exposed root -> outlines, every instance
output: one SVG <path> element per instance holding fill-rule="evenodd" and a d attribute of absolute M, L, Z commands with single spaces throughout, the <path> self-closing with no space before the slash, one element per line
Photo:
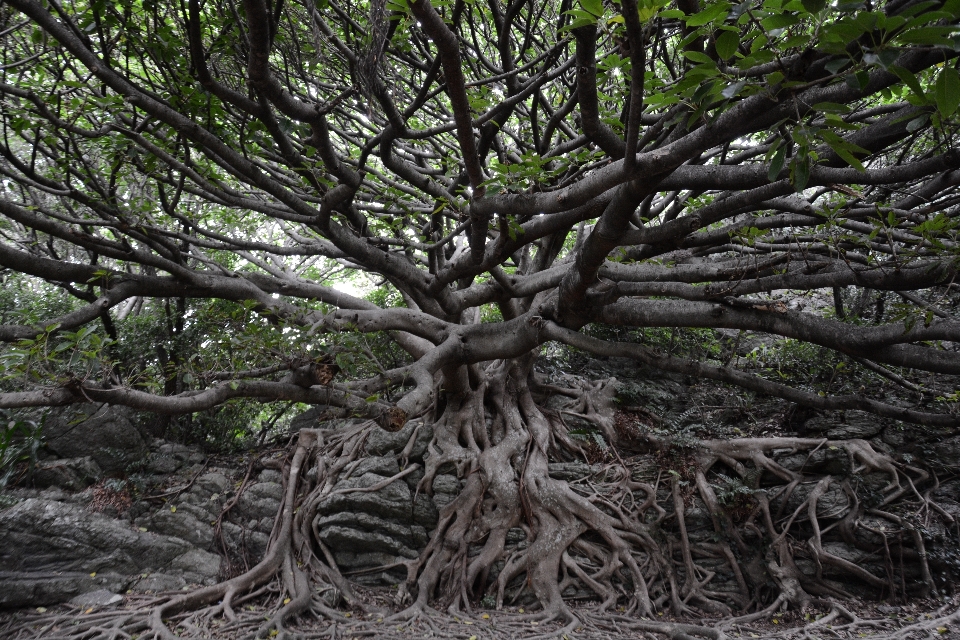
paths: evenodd
<path fill-rule="evenodd" d="M 412 632 L 449 635 L 453 623 L 480 629 L 498 621 L 493 637 L 517 635 L 600 637 L 618 634 L 679 639 L 739 637 L 751 625 L 778 619 L 786 610 L 809 619 L 807 624 L 764 636 L 802 639 L 829 627 L 902 639 L 957 624 L 957 612 L 942 611 L 936 619 L 894 627 L 885 619 L 860 618 L 841 602 L 855 594 L 894 601 L 911 596 L 928 597 L 952 587 L 955 577 L 931 550 L 931 531 L 939 531 L 940 545 L 958 543 L 956 520 L 930 497 L 940 479 L 921 469 L 900 464 L 862 440 L 837 441 L 780 437 L 682 442 L 651 436 L 645 413 L 614 415 L 612 384 L 582 385 L 550 399 L 535 398 L 531 390 L 556 390 L 531 383 L 531 358 L 463 373 L 431 426 L 433 430 L 418 491 L 431 495 L 437 475 L 454 471 L 463 483 L 460 493 L 440 511 L 438 523 L 420 557 L 393 566 L 406 566 L 407 577 L 392 602 L 401 612 L 370 605 L 341 573 L 333 551 L 323 543 L 319 523 L 323 503 L 346 492 L 379 492 L 421 468 L 410 460 L 414 438 L 399 454 L 403 470 L 370 486 L 342 485 L 361 461 L 371 422 L 340 430 L 304 430 L 284 471 L 285 493 L 265 557 L 252 568 L 219 584 L 157 600 L 131 600 L 125 609 L 39 621 L 27 616 L 4 637 L 164 639 L 198 635 L 214 637 L 387 637 Z M 681 619 L 712 618 L 711 624 L 691 625 Z M 579 460 L 576 477 L 560 473 Z"/>

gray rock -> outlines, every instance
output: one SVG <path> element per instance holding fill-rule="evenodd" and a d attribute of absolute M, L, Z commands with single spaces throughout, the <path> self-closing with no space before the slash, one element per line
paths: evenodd
<path fill-rule="evenodd" d="M 84 510 L 81 506 L 30 498 L 0 513 L 0 571 L 4 588 L 0 590 L 0 607 L 48 604 L 65 601 L 77 595 L 98 589 L 120 592 L 135 584 L 146 573 L 188 570 L 187 579 L 193 582 L 213 583 L 219 574 L 219 557 L 194 548 L 183 539 L 135 530 L 126 523 Z"/>
<path fill-rule="evenodd" d="M 62 457 L 92 457 L 106 474 L 123 473 L 131 463 L 141 460 L 148 452 L 147 442 L 140 430 L 131 420 L 132 412 L 125 408 L 106 405 L 85 405 L 84 407 L 53 411 L 43 425 L 43 435 L 47 448 Z"/>
<path fill-rule="evenodd" d="M 850 456 L 845 450 L 839 447 L 824 446 L 811 453 L 799 453 L 777 458 L 777 463 L 790 471 L 809 474 L 825 474 L 843 477 L 851 473 Z"/>
<path fill-rule="evenodd" d="M 198 549 L 190 549 L 168 564 L 166 569 L 180 576 L 189 583 L 204 584 L 213 584 L 220 571 L 221 560 L 218 555 Z"/>
<path fill-rule="evenodd" d="M 216 471 L 207 473 L 199 477 L 195 483 L 194 490 L 207 492 L 211 494 L 216 493 L 222 494 L 230 488 L 232 483 L 226 475 L 220 472 Z"/>
<path fill-rule="evenodd" d="M 90 607 L 104 607 L 118 604 L 123 600 L 123 596 L 104 589 L 100 589 L 79 595 L 69 600 L 69 604 L 85 608 Z"/>
<path fill-rule="evenodd" d="M 277 482 L 260 482 L 249 486 L 243 494 L 257 500 L 266 499 L 278 502 L 283 498 L 283 486 Z"/>
<path fill-rule="evenodd" d="M 351 472 L 351 476 L 361 476 L 367 473 L 372 473 L 386 477 L 390 477 L 400 472 L 399 464 L 394 456 L 370 456 L 362 459 Z"/>
<path fill-rule="evenodd" d="M 99 573 L 95 576 L 76 571 L 50 571 L 15 572 L 0 571 L 0 583 L 3 587 L 0 591 L 0 609 L 14 608 L 55 604 L 66 601 L 78 595 L 99 589 L 105 589 L 113 592 L 126 590 L 131 581 L 129 576 L 112 573 Z"/>
<path fill-rule="evenodd" d="M 305 428 L 314 429 L 320 426 L 321 417 L 327 412 L 327 407 L 318 407 L 313 407 L 291 419 L 289 426 L 290 433 L 295 433 Z"/>
<path fill-rule="evenodd" d="M 177 443 L 161 441 L 156 448 L 158 453 L 162 455 L 170 456 L 180 461 L 184 462 L 188 460 L 197 453 L 197 450 L 187 445 Z"/>
<path fill-rule="evenodd" d="M 185 503 L 181 503 L 174 507 L 177 511 L 172 511 L 170 507 L 164 507 L 147 518 L 142 519 L 137 523 L 153 532 L 182 539 L 202 549 L 213 550 L 213 530 L 210 513 L 196 506 Z"/>
<path fill-rule="evenodd" d="M 255 564 L 265 555 L 269 539 L 269 533 L 265 533 L 241 526 L 233 522 L 226 521 L 222 523 L 223 537 L 231 558 L 245 558 L 248 563 Z"/>
<path fill-rule="evenodd" d="M 336 526 L 352 528 L 367 532 L 375 532 L 399 541 L 402 545 L 415 549 L 424 547 L 428 541 L 426 529 L 418 525 L 405 525 L 387 521 L 365 513 L 358 513 L 342 512 L 318 517 L 315 522 L 323 537 L 325 528 Z"/>
<path fill-rule="evenodd" d="M 333 553 L 335 561 L 341 569 L 354 570 L 376 567 L 385 567 L 398 561 L 398 557 L 388 553 L 376 552 L 357 553 L 344 550 L 335 550 Z M 396 579 L 393 579 L 393 583 L 396 584 Z"/>
<path fill-rule="evenodd" d="M 396 481 L 375 492 L 354 492 L 329 496 L 320 502 L 318 506 L 319 513 L 324 514 L 339 512 L 363 512 L 383 519 L 404 522 L 410 521 L 413 515 L 413 499 L 409 487 L 401 481 Z M 383 481 L 383 477 L 372 473 L 368 473 L 361 476 L 348 478 L 338 483 L 335 488 L 337 490 L 368 487 Z"/>
<path fill-rule="evenodd" d="M 889 422 L 865 412 L 853 410 L 834 412 L 830 414 L 811 418 L 804 423 L 804 427 L 808 432 L 819 433 L 824 433 L 828 438 L 837 440 L 850 439 L 867 439 L 879 434 Z"/>
<path fill-rule="evenodd" d="M 176 459 L 174 456 L 160 453 L 152 453 L 146 461 L 145 470 L 150 473 L 166 475 L 174 473 L 182 467 L 182 462 Z"/>
<path fill-rule="evenodd" d="M 131 590 L 138 593 L 145 593 L 149 594 L 170 591 L 180 590 L 188 584 L 183 577 L 175 575 L 163 573 L 155 573 L 153 574 L 146 574 L 132 585 Z"/>
<path fill-rule="evenodd" d="M 260 483 L 271 483 L 278 484 L 282 483 L 282 475 L 279 471 L 271 469 L 265 469 L 259 474 L 258 481 Z"/>
<path fill-rule="evenodd" d="M 235 509 L 235 517 L 241 521 L 256 520 L 275 516 L 279 510 L 283 489 L 281 484 L 270 482 L 253 484 L 245 490 L 238 501 Z"/>
<path fill-rule="evenodd" d="M 454 496 L 458 494 L 462 487 L 461 483 L 455 476 L 447 474 L 437 474 L 434 478 L 432 487 L 434 494 L 440 493 L 449 494 Z"/>
<path fill-rule="evenodd" d="M 326 527 L 320 531 L 320 538 L 328 547 L 341 551 L 347 551 L 359 554 L 364 552 L 384 554 L 394 558 L 389 562 L 397 562 L 397 557 L 414 558 L 418 557 L 418 552 L 404 545 L 397 540 L 387 535 L 373 531 L 363 531 L 353 528 L 335 525 Z"/>
<path fill-rule="evenodd" d="M 266 554 L 269 542 L 269 535 L 258 531 L 246 531 L 244 535 L 244 547 L 247 551 L 248 557 L 256 561 L 261 560 Z"/>
<path fill-rule="evenodd" d="M 437 525 L 439 518 L 439 511 L 431 498 L 421 493 L 416 496 L 413 507 L 413 516 L 412 523 L 423 527 L 429 530 L 433 529 Z"/>
<path fill-rule="evenodd" d="M 33 479 L 34 485 L 39 488 L 59 487 L 76 491 L 81 490 L 95 483 L 102 476 L 102 470 L 93 458 L 86 456 L 85 457 L 60 459 L 43 462 L 38 464 L 34 472 Z"/>
<path fill-rule="evenodd" d="M 410 453 L 410 460 L 422 458 L 433 436 L 432 428 L 423 424 L 418 420 L 411 420 L 398 432 L 388 432 L 375 425 L 370 425 L 365 450 L 368 455 L 375 456 L 384 456 L 392 453 L 399 454 L 404 450 L 415 430 L 419 426 L 416 439 Z"/>

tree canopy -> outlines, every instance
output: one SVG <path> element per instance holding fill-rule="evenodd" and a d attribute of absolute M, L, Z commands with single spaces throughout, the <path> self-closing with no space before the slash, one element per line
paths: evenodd
<path fill-rule="evenodd" d="M 342 3 L 227 2 L 47 3 L 16 0 L 4 7 L 2 105 L 3 237 L 0 265 L 58 286 L 77 301 L 66 314 L 43 313 L 0 327 L 8 344 L 7 375 L 23 387 L 0 395 L 2 406 L 48 405 L 99 400 L 165 412 L 191 412 L 242 396 L 337 404 L 402 421 L 425 410 L 434 395 L 433 377 L 445 367 L 518 356 L 551 341 L 729 382 L 817 407 L 855 407 L 915 422 L 945 423 L 953 416 L 790 387 L 745 371 L 685 359 L 589 332 L 589 328 L 702 327 L 757 331 L 818 345 L 875 366 L 957 374 L 957 321 L 941 308 L 955 299 L 957 151 L 954 147 L 960 84 L 956 66 L 957 2 L 826 3 L 772 0 L 760 3 L 566 2 Z M 136 367 L 106 367 L 106 343 L 143 300 L 181 300 L 222 300 L 267 319 L 276 334 L 267 347 L 199 363 L 200 372 L 165 387 Z M 276 374 L 318 357 L 319 333 L 389 331 L 411 359 L 363 381 L 312 389 L 277 380 Z M 362 270 L 403 296 L 389 309 L 337 289 L 337 277 Z M 833 290 L 837 304 L 799 311 L 771 293 Z M 843 301 L 882 306 L 886 291 L 898 293 L 870 322 L 844 312 Z M 398 384 L 406 386 L 390 404 L 365 400 Z M 235 340 L 252 327 L 234 310 Z M 35 362 L 59 354 L 71 361 L 54 365 Z"/>
<path fill-rule="evenodd" d="M 491 476 L 517 460 L 483 457 L 493 450 L 528 451 L 527 478 L 555 444 L 519 388 L 547 389 L 531 363 L 551 343 L 730 384 L 818 409 L 856 409 L 924 425 L 955 426 L 957 394 L 941 376 L 960 374 L 958 284 L 959 0 L 677 0 L 388 0 L 186 0 L 182 1 L 10 0 L 1 7 L 0 257 L 13 310 L 3 318 L 3 408 L 107 402 L 168 414 L 198 412 L 240 397 L 340 406 L 394 431 L 429 411 L 493 411 L 520 436 L 490 435 L 481 418 L 442 442 L 442 462 L 472 460 Z M 717 352 L 671 350 L 658 329 L 756 333 L 830 353 L 850 371 L 870 371 L 920 395 L 883 400 L 818 383 L 796 384 L 789 374 Z M 526 566 L 541 601 L 556 604 L 559 592 L 531 555 Z M 420 564 L 422 593 L 431 594 L 441 578 L 428 556 Z M 649 599 L 637 592 L 640 611 L 651 614 Z M 494 485 L 501 501 L 518 496 Z"/>

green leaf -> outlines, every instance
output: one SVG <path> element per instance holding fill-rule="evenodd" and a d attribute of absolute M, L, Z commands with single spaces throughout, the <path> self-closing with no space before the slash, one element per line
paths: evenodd
<path fill-rule="evenodd" d="M 896 74 L 918 97 L 924 97 L 925 93 L 916 76 L 908 70 L 898 65 L 891 65 L 888 70 Z"/>
<path fill-rule="evenodd" d="M 582 8 L 594 16 L 600 18 L 603 14 L 603 5 L 602 0 L 578 0 Z"/>
<path fill-rule="evenodd" d="M 955 69 L 950 67 L 944 67 L 941 71 L 937 79 L 935 87 L 935 99 L 937 107 L 943 117 L 950 117 L 955 113 L 960 105 L 960 77 Z"/>
<path fill-rule="evenodd" d="M 695 14 L 686 19 L 686 23 L 688 27 L 695 27 L 704 25 L 712 22 L 721 16 L 725 17 L 728 12 L 730 6 L 730 2 L 718 2 Z"/>
<path fill-rule="evenodd" d="M 906 130 L 911 133 L 915 132 L 924 126 L 929 119 L 929 117 L 927 114 L 923 114 L 907 123 Z"/>
<path fill-rule="evenodd" d="M 723 60 L 728 60 L 737 52 L 740 42 L 739 35 L 737 32 L 729 31 L 725 31 L 716 38 L 715 46 L 718 56 Z"/>
<path fill-rule="evenodd" d="M 952 27 L 929 26 L 931 27 L 923 27 L 906 31 L 898 35 L 896 40 L 909 44 L 930 45 L 940 45 L 947 46 L 952 48 L 953 42 L 950 37 L 956 29 Z"/>
<path fill-rule="evenodd" d="M 791 180 L 795 191 L 802 192 L 806 187 L 809 181 L 810 171 L 810 159 L 805 149 L 801 149 L 801 152 L 794 159 L 791 166 Z"/>
<path fill-rule="evenodd" d="M 710 57 L 703 53 L 698 51 L 685 51 L 683 54 L 686 58 L 694 62 L 702 64 L 709 64 L 711 65 L 715 63 Z"/>
<path fill-rule="evenodd" d="M 771 16 L 762 20 L 761 24 L 765 30 L 770 31 L 775 29 L 779 29 L 794 25 L 800 22 L 800 18 L 797 15 L 783 14 Z"/>
<path fill-rule="evenodd" d="M 809 13 L 814 14 L 818 13 L 824 9 L 827 4 L 827 0 L 801 0 L 802 5 Z"/>
<path fill-rule="evenodd" d="M 566 14 L 571 16 L 573 20 L 570 24 L 566 25 L 563 29 L 564 32 L 581 27 L 595 25 L 597 22 L 597 17 L 586 11 L 575 9 L 566 12 Z"/>
<path fill-rule="evenodd" d="M 721 95 L 726 99 L 730 99 L 736 96 L 742 89 L 746 84 L 745 79 L 740 81 L 736 82 L 729 85 L 721 91 Z"/>
<path fill-rule="evenodd" d="M 777 150 L 772 160 L 768 173 L 768 178 L 770 182 L 776 181 L 784 165 L 786 156 L 787 145 L 781 145 Z"/>
<path fill-rule="evenodd" d="M 832 74 L 836 74 L 850 63 L 849 57 L 839 56 L 829 61 L 825 66 L 825 69 Z"/>

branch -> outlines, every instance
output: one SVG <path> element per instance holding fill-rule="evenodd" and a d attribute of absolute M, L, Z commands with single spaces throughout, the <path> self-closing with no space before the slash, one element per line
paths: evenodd
<path fill-rule="evenodd" d="M 547 321 L 542 329 L 545 337 L 594 354 L 612 357 L 628 357 L 662 370 L 716 380 L 821 410 L 857 409 L 881 416 L 923 425 L 943 427 L 960 427 L 960 416 L 948 414 L 939 414 L 916 411 L 856 396 L 823 396 L 766 380 L 756 375 L 744 373 L 734 369 L 714 366 L 661 353 L 640 345 L 629 343 L 614 343 L 587 336 Z"/>

